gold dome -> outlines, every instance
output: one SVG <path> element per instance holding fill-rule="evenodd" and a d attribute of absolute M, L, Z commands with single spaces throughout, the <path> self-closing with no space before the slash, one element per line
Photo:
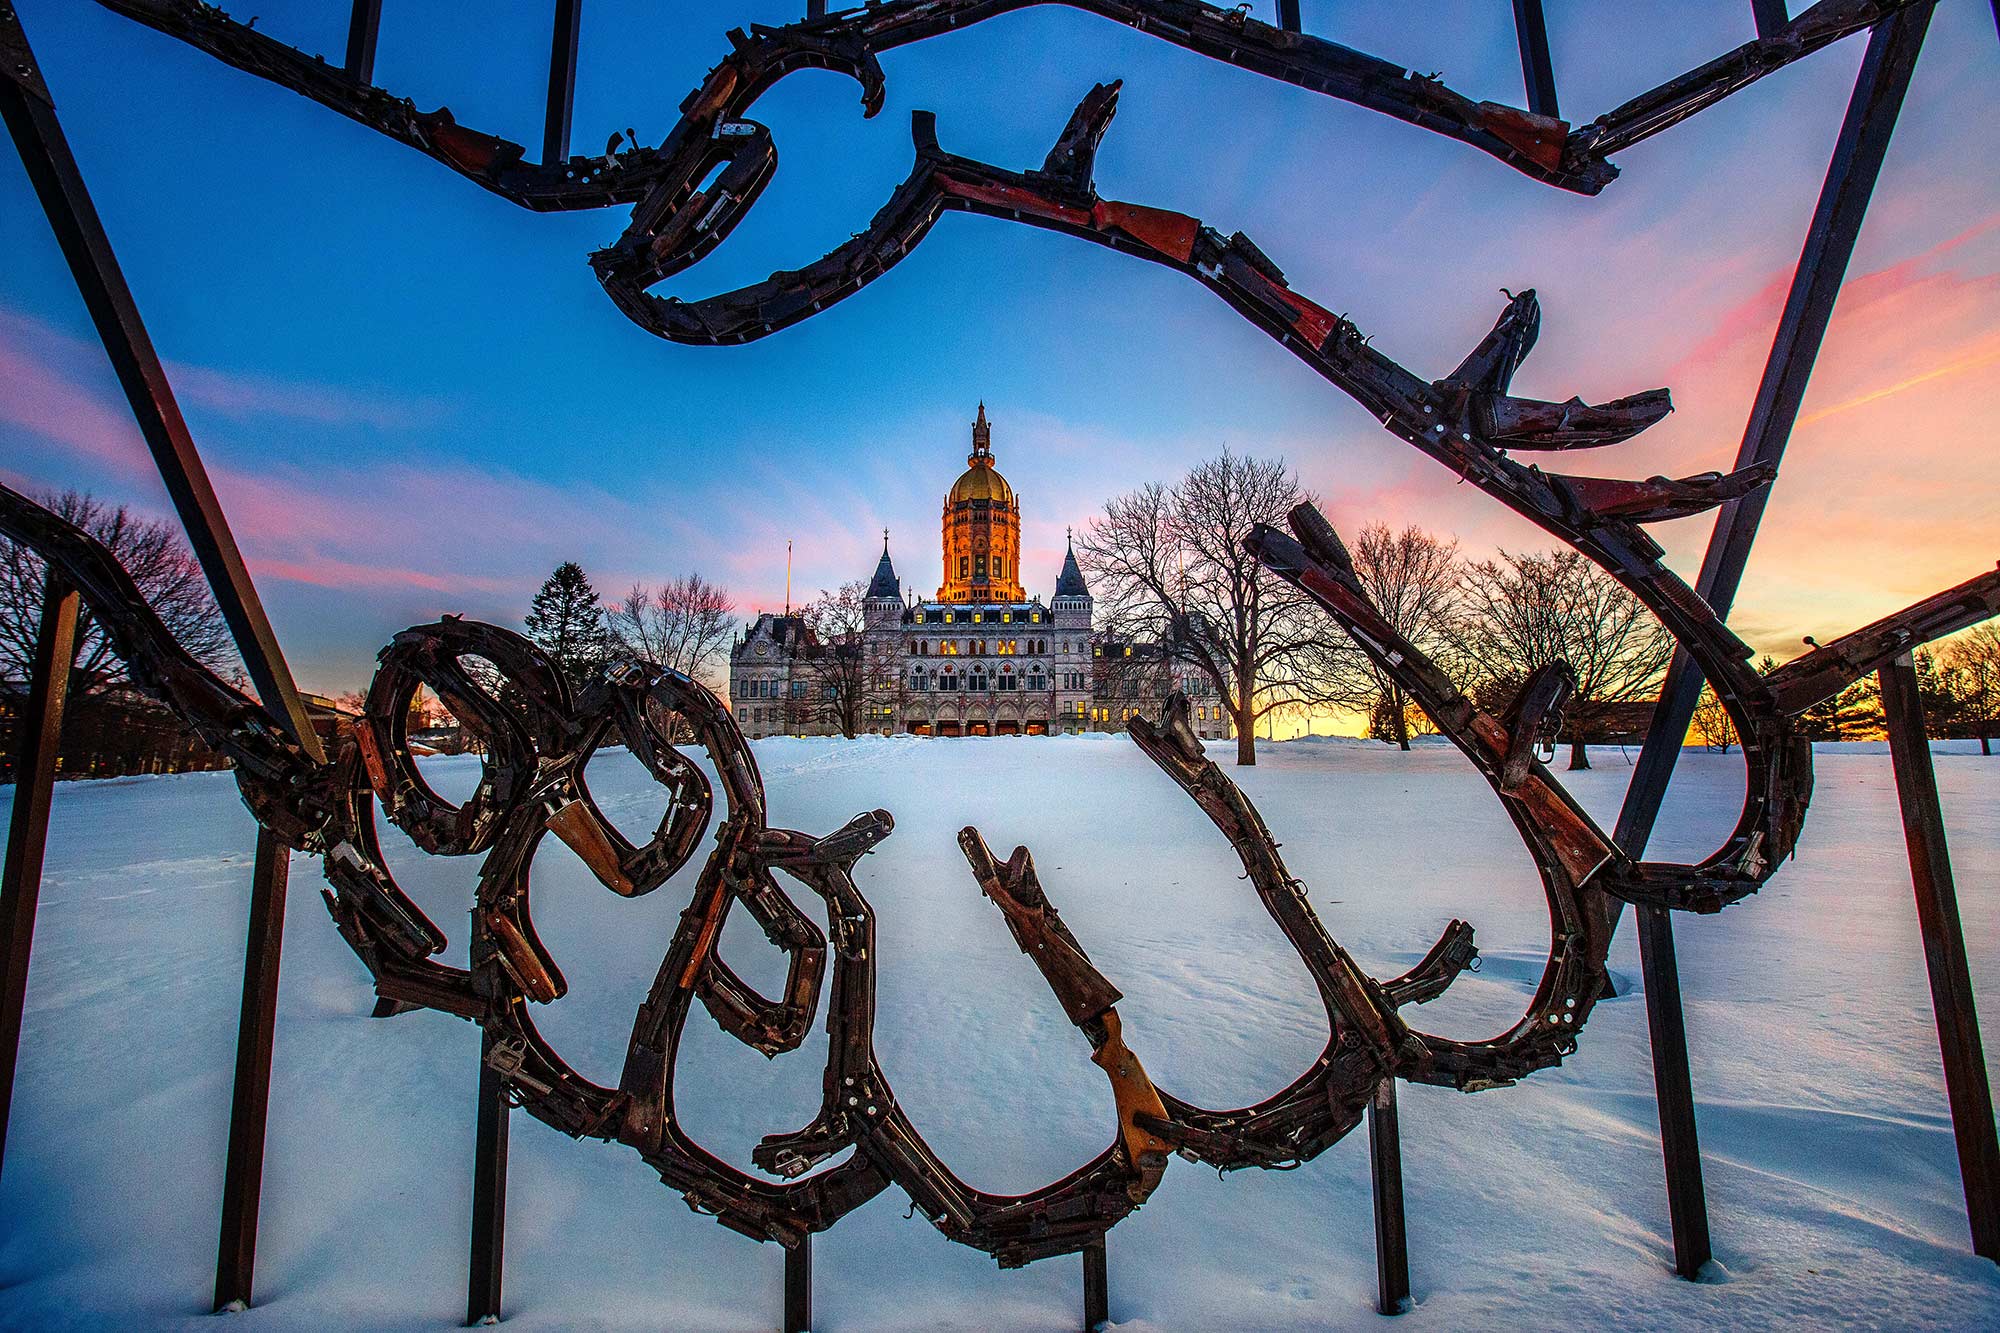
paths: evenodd
<path fill-rule="evenodd" d="M 967 459 L 968 467 L 949 490 L 946 502 L 948 508 L 967 501 L 984 500 L 1012 507 L 1015 499 L 1011 486 L 993 465 L 990 437 L 990 424 L 987 420 L 982 399 L 972 430 L 973 448 Z"/>
<path fill-rule="evenodd" d="M 989 458 L 980 457 L 972 460 L 972 464 L 956 481 L 949 492 L 947 502 L 952 505 L 973 500 L 986 500 L 1012 505 L 1015 496 L 1010 484 L 992 465 Z"/>

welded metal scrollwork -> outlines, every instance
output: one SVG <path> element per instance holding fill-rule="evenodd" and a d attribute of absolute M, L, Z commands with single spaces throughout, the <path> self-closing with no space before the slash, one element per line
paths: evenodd
<path fill-rule="evenodd" d="M 946 1235 L 1011 1265 L 1084 1248 L 1149 1198 L 1174 1153 L 1221 1168 L 1285 1168 L 1313 1158 L 1352 1129 L 1384 1078 L 1476 1090 L 1504 1086 L 1570 1055 L 1600 995 L 1616 902 L 1713 912 L 1760 887 L 1796 846 L 1812 791 L 1811 750 L 1794 723 L 1801 712 L 1914 646 L 2000 612 L 2000 572 L 1989 572 L 1759 677 L 1746 647 L 1663 561 L 1644 525 L 1709 509 L 1767 483 L 1768 471 L 1617 481 L 1542 470 L 1513 454 L 1601 447 L 1632 438 L 1672 410 L 1665 389 L 1596 404 L 1515 398 L 1507 389 L 1539 330 L 1534 292 L 1511 298 L 1490 334 L 1444 378 L 1427 382 L 1372 347 L 1351 322 L 1295 292 L 1259 246 L 1173 211 L 1099 197 L 1091 169 L 1118 102 L 1117 82 L 1092 88 L 1039 169 L 1011 171 L 944 152 L 929 114 L 914 117 L 914 168 L 865 230 L 821 260 L 735 292 L 681 302 L 650 290 L 711 252 L 754 204 L 777 166 L 771 134 L 744 115 L 766 89 L 797 68 L 835 69 L 858 80 L 871 116 L 884 100 L 878 53 L 1046 0 L 896 0 L 787 26 L 738 32 L 663 144 L 533 165 L 520 148 L 362 83 L 194 0 L 101 0 L 109 6 L 424 151 L 491 191 L 536 210 L 633 205 L 626 233 L 592 263 L 625 314 L 673 342 L 726 345 L 766 336 L 857 292 L 913 248 L 948 210 L 1060 231 L 1178 271 L 1209 289 L 1409 443 L 1597 563 L 1648 605 L 1707 676 L 1740 734 L 1749 781 L 1739 822 L 1716 851 L 1697 862 L 1634 861 L 1621 851 L 1538 758 L 1575 683 L 1561 663 L 1534 674 L 1501 717 L 1483 711 L 1372 606 L 1337 535 L 1310 507 L 1244 536 L 1255 558 L 1300 588 L 1414 700 L 1489 782 L 1542 881 L 1552 919 L 1548 964 L 1519 1021 L 1484 1041 L 1451 1040 L 1416 1029 L 1405 1015 L 1444 992 L 1476 956 L 1472 924 L 1453 919 L 1417 967 L 1385 982 L 1369 977 L 1325 929 L 1253 804 L 1201 750 L 1180 697 L 1130 735 L 1213 822 L 1320 993 L 1329 1031 L 1323 1051 L 1282 1091 L 1244 1108 L 1204 1109 L 1154 1085 L 1118 1010 L 1121 995 L 1064 922 L 1025 847 L 1000 861 L 973 828 L 959 834 L 970 871 L 1107 1076 L 1107 1147 L 1068 1175 L 1018 1197 L 980 1192 L 952 1172 L 901 1107 L 875 1055 L 875 915 L 855 879 L 858 862 L 894 829 L 888 811 L 867 811 L 823 836 L 773 826 L 754 756 L 724 704 L 694 680 L 643 661 L 619 661 L 576 690 L 536 646 L 508 630 L 453 618 L 404 631 L 385 649 L 363 713 L 317 762 L 260 708 L 183 652 L 101 545 L 40 506 L 0 486 L 0 532 L 37 550 L 79 587 L 137 681 L 231 759 L 247 806 L 280 840 L 323 861 L 330 913 L 387 1001 L 457 1014 L 483 1026 L 486 1060 L 529 1113 L 568 1134 L 625 1142 L 697 1210 L 748 1236 L 794 1246 L 894 1184 Z M 1194 0 L 1063 0 L 1193 50 L 1460 139 L 1549 184 L 1593 194 L 1616 175 L 1606 157 L 1788 62 L 1896 12 L 1909 0 L 1822 0 L 1779 29 L 1582 127 L 1470 100 L 1385 62 Z M 536 1029 L 532 1006 L 562 1002 L 568 983 L 533 922 L 530 868 L 552 834 L 613 894 L 645 896 L 694 865 L 710 835 L 665 957 L 636 1019 L 617 1087 L 584 1079 Z M 820 1108 L 808 1125 L 763 1139 L 744 1170 L 705 1150 L 679 1123 L 673 1093 L 681 1039 L 696 1002 L 731 1036 L 772 1057 L 800 1047 L 824 1004 L 829 1045 Z M 375 807 L 428 853 L 480 857 L 468 968 L 440 963 L 446 935 L 396 883 L 376 838 Z M 434 691 L 480 742 L 482 770 L 475 792 L 456 804 L 428 785 L 402 728 L 417 689 Z M 593 753 L 624 745 L 661 787 L 665 809 L 651 838 L 635 844 L 602 815 L 584 779 Z M 739 903 L 788 962 L 780 994 L 763 996 L 717 952 L 727 916 Z M 660 725 L 677 716 L 708 760 L 705 770 Z M 798 906 L 790 884 L 823 901 L 826 930 Z"/>
<path fill-rule="evenodd" d="M 1368 603 L 1337 536 L 1310 507 L 1293 514 L 1293 535 L 1262 527 L 1247 537 L 1256 556 L 1299 585 L 1417 701 L 1490 782 L 1540 873 L 1552 914 L 1549 962 L 1527 1010 L 1514 1026 L 1482 1042 L 1447 1039 L 1411 1028 L 1403 1012 L 1441 994 L 1476 956 L 1471 925 L 1454 919 L 1415 969 L 1382 983 L 1366 975 L 1325 929 L 1252 803 L 1204 753 L 1177 695 L 1158 723 L 1132 722 L 1132 739 L 1197 804 L 1239 855 L 1249 883 L 1314 980 L 1330 1029 L 1324 1051 L 1285 1089 L 1250 1107 L 1204 1109 L 1155 1086 L 1124 1030 L 1117 991 L 1062 920 L 1025 847 L 1000 862 L 974 828 L 959 834 L 974 880 L 1039 970 L 1109 1081 L 1109 1145 L 1076 1171 L 1022 1196 L 993 1195 L 968 1185 L 936 1154 L 900 1105 L 875 1055 L 875 915 L 853 878 L 858 861 L 894 829 L 888 811 L 866 811 L 823 837 L 772 827 L 754 756 L 720 699 L 683 675 L 639 661 L 617 661 L 576 692 L 538 647 L 507 629 L 452 618 L 404 631 L 385 649 L 362 716 L 335 738 L 330 762 L 313 762 L 253 703 L 181 651 L 104 548 L 33 501 L 0 487 L 0 532 L 37 550 L 80 587 L 136 679 L 233 760 L 248 808 L 287 843 L 322 858 L 330 913 L 387 1001 L 453 1013 L 483 1025 L 486 1059 L 529 1113 L 566 1133 L 627 1143 L 697 1210 L 746 1235 L 792 1246 L 894 1184 L 947 1236 L 1013 1265 L 1082 1248 L 1148 1199 L 1174 1153 L 1224 1169 L 1292 1166 L 1312 1158 L 1353 1129 L 1380 1080 L 1396 1077 L 1473 1091 L 1505 1085 L 1567 1057 L 1604 987 L 1611 897 L 1655 901 L 1657 884 L 1708 884 L 1714 868 L 1627 862 L 1535 757 L 1533 744 L 1566 690 L 1560 667 L 1531 680 L 1505 719 L 1483 713 Z M 531 1006 L 561 1001 L 567 981 L 533 924 L 530 867 L 552 833 L 614 894 L 651 894 L 690 864 L 711 825 L 714 839 L 634 1027 L 617 1087 L 583 1078 L 536 1029 Z M 1724 678 L 1725 701 L 1758 748 L 1744 821 L 1760 858 L 1730 852 L 1731 894 L 1766 879 L 1795 838 L 1810 792 L 1810 752 L 1792 733 L 1791 715 L 1918 643 L 2000 611 L 2000 573 L 1991 573 L 1842 639 L 1745 689 Z M 820 1110 L 806 1127 L 766 1137 L 751 1153 L 756 1176 L 709 1153 L 678 1122 L 673 1094 L 680 1039 L 697 1000 L 724 1031 L 769 1056 L 799 1048 L 819 1011 L 824 985 L 829 1045 Z M 437 962 L 446 935 L 396 883 L 375 836 L 374 805 L 425 851 L 481 858 L 467 969 Z M 426 783 L 401 726 L 418 687 L 435 690 L 481 745 L 480 782 L 454 805 Z M 608 743 L 625 745 L 662 789 L 666 806 L 652 838 L 635 845 L 601 814 L 583 778 L 591 756 Z M 780 995 L 762 996 L 724 963 L 717 948 L 728 914 L 739 902 L 789 963 Z M 714 779 L 671 742 L 658 720 L 671 714 L 689 727 Z M 780 876 L 824 902 L 826 932 L 793 901 Z M 1759 784 L 1783 788 L 1790 805 L 1758 800 Z"/>

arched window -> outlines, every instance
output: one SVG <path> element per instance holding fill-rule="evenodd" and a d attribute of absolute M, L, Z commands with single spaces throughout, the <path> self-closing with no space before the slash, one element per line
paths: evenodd
<path fill-rule="evenodd" d="M 987 679 L 983 665 L 976 665 L 972 671 L 968 688 L 975 692 L 983 692 L 988 688 Z"/>
<path fill-rule="evenodd" d="M 1039 664 L 1032 668 L 1028 677 L 1028 689 L 1033 692 L 1042 692 L 1046 687 L 1045 678 Z"/>
<path fill-rule="evenodd" d="M 915 691 L 923 691 L 925 679 L 921 666 L 912 667 L 910 675 L 910 688 Z"/>
<path fill-rule="evenodd" d="M 940 678 L 940 690 L 948 692 L 958 690 L 958 681 L 951 668 L 947 667 Z"/>
<path fill-rule="evenodd" d="M 998 688 L 1003 691 L 1016 691 L 1018 687 L 1018 680 L 1011 664 L 1006 664 L 1002 669 L 998 678 Z"/>

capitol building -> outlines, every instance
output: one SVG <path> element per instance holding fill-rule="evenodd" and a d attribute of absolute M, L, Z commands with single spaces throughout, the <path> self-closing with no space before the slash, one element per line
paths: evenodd
<path fill-rule="evenodd" d="M 730 649 L 729 702 L 746 736 L 837 734 L 843 717 L 862 732 L 940 736 L 1057 734 L 1120 730 L 1135 715 L 1156 716 L 1167 694 L 1177 688 L 1190 696 L 1194 729 L 1204 738 L 1227 738 L 1230 728 L 1213 686 L 1190 666 L 1170 661 L 1156 644 L 1113 639 L 1093 633 L 1093 600 L 1072 548 L 1067 550 L 1049 602 L 1028 593 L 1020 566 L 1021 510 L 1018 494 L 994 465 L 990 424 L 980 403 L 966 468 L 945 494 L 941 524 L 942 580 L 933 599 L 906 597 L 886 542 L 863 599 L 863 626 L 845 642 L 825 643 L 797 614 L 760 614 Z M 861 693 L 858 709 L 838 708 L 836 680 Z M 848 654 L 847 671 L 825 670 L 828 654 Z"/>

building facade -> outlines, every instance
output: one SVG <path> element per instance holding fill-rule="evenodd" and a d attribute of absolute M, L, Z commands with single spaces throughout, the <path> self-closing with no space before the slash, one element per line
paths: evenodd
<path fill-rule="evenodd" d="M 849 642 L 824 644 L 798 615 L 761 614 L 731 648 L 729 701 L 746 736 L 829 734 L 841 730 L 833 694 L 843 687 L 861 692 L 858 732 L 943 736 L 1066 734 L 1120 729 L 1134 715 L 1156 716 L 1167 695 L 1177 687 L 1190 696 L 1196 732 L 1204 738 L 1226 739 L 1229 723 L 1211 684 L 1152 645 L 1094 636 L 1092 598 L 1071 546 L 1047 602 L 1028 593 L 1021 576 L 1021 500 L 995 464 L 983 402 L 974 423 L 967 467 L 946 493 L 941 518 L 942 580 L 933 599 L 906 597 L 886 540 L 863 601 L 863 629 Z M 828 654 L 855 654 L 842 671 L 827 670 Z"/>

